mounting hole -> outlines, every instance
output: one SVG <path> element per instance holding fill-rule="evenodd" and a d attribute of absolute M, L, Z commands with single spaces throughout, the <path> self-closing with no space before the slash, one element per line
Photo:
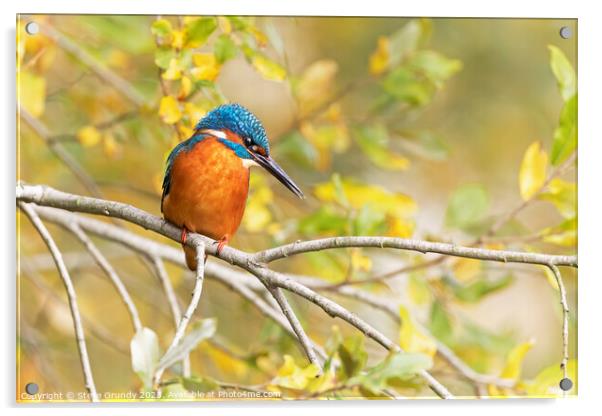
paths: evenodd
<path fill-rule="evenodd" d="M 35 395 L 39 390 L 39 386 L 35 383 L 31 382 L 33 383 L 30 383 L 26 384 L 25 389 L 26 393 L 30 395 Z"/>
<path fill-rule="evenodd" d="M 568 391 L 573 387 L 573 383 L 571 379 L 567 378 L 563 378 L 559 383 L 560 388 L 564 391 Z"/>
<path fill-rule="evenodd" d="M 28 22 L 25 26 L 25 30 L 27 34 L 32 35 L 39 33 L 39 25 L 35 22 Z"/>
<path fill-rule="evenodd" d="M 566 39 L 568 39 L 572 37 L 572 32 L 571 28 L 567 26 L 562 26 L 559 32 L 561 38 Z"/>

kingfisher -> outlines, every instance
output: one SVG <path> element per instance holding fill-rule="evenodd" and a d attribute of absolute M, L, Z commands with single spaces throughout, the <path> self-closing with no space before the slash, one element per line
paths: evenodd
<path fill-rule="evenodd" d="M 249 189 L 250 167 L 259 166 L 266 170 L 291 191 L 300 198 L 304 198 L 303 192 L 274 160 L 271 156 L 269 142 L 263 125 L 255 115 L 240 104 L 224 104 L 210 111 L 198 122 L 191 137 L 175 146 L 168 156 L 162 188 L 161 211 L 165 219 L 182 229 L 181 240 L 185 254 L 187 266 L 192 270 L 196 270 L 197 262 L 194 250 L 185 245 L 187 233 L 192 232 L 202 234 L 217 241 L 218 255 L 225 245 L 230 241 L 240 225 L 244 212 Z"/>

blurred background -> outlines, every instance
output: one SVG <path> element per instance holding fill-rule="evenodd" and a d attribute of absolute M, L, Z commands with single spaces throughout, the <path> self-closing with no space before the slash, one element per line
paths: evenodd
<path fill-rule="evenodd" d="M 33 184 L 46 184 L 67 192 L 97 195 L 132 204 L 158 216 L 165 158 L 174 145 L 190 136 L 194 125 L 208 110 L 223 102 L 241 102 L 264 122 L 275 157 L 309 197 L 301 204 L 268 175 L 254 169 L 244 222 L 231 245 L 250 252 L 291 241 L 334 235 L 388 235 L 554 254 L 576 254 L 576 174 L 574 153 L 576 101 L 575 79 L 577 26 L 575 20 L 535 19 L 461 19 L 121 16 L 20 16 L 17 29 L 18 94 L 22 113 L 18 139 L 18 179 Z M 556 369 L 560 361 L 562 317 L 556 287 L 546 270 L 537 266 L 488 263 L 385 250 L 347 249 L 299 256 L 273 264 L 279 271 L 314 276 L 337 285 L 356 287 L 400 305 L 402 320 L 417 323 L 404 342 L 404 326 L 363 303 L 333 296 L 407 349 L 432 355 L 432 342 L 443 342 L 476 371 L 522 381 L 512 392 L 473 386 L 436 357 L 432 373 L 459 395 L 542 395 L 556 393 Z M 79 391 L 83 384 L 66 297 L 51 257 L 26 218 L 21 218 L 18 231 L 19 255 L 19 383 L 38 382 L 42 391 Z M 209 279 L 197 315 L 217 318 L 217 335 L 191 354 L 193 373 L 244 385 L 262 385 L 275 378 L 287 353 L 302 367 L 306 360 L 289 337 L 236 294 Z M 129 343 L 134 334 L 125 309 L 108 280 L 77 240 L 60 228 L 49 224 L 74 279 L 87 337 L 93 371 L 99 391 L 139 390 L 141 382 L 131 370 Z M 156 332 L 164 349 L 173 335 L 173 323 L 160 284 L 129 251 L 107 241 L 94 239 L 122 277 L 141 313 L 143 324 Z M 332 336 L 334 324 L 348 337 L 355 331 L 302 300 L 290 298 L 310 336 L 323 344 Z M 571 308 L 570 337 L 571 359 L 576 359 L 576 270 L 562 267 Z M 184 305 L 192 287 L 192 273 L 167 263 L 168 273 Z M 56 144 L 67 151 L 95 184 L 85 186 L 51 151 Z M 386 356 L 378 345 L 366 340 L 369 367 Z M 399 390 L 407 395 L 431 395 L 427 389 L 415 386 Z M 40 24 L 40 34 L 28 35 L 24 26 L 32 20 Z M 131 227 L 136 233 L 178 247 L 164 239 Z M 403 269 L 426 261 L 434 263 L 406 273 Z M 571 28 L 571 39 L 560 38 L 560 27 Z"/>

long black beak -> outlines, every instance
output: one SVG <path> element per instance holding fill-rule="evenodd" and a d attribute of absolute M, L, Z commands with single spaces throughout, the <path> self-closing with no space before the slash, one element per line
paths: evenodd
<path fill-rule="evenodd" d="M 285 186 L 296 195 L 303 200 L 305 198 L 302 191 L 286 173 L 271 157 L 267 156 L 267 157 L 260 154 L 249 151 L 249 152 L 257 163 L 269 172 Z"/>

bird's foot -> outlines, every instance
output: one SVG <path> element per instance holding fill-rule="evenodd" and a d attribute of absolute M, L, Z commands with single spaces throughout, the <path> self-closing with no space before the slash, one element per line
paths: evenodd
<path fill-rule="evenodd" d="M 217 255 L 219 256 L 225 245 L 227 245 L 229 241 L 229 236 L 227 235 L 226 235 L 220 239 L 216 241 L 217 247 Z"/>
<path fill-rule="evenodd" d="M 185 245 L 187 240 L 188 230 L 186 227 L 187 226 L 182 226 L 181 237 L 181 241 L 182 245 Z"/>

